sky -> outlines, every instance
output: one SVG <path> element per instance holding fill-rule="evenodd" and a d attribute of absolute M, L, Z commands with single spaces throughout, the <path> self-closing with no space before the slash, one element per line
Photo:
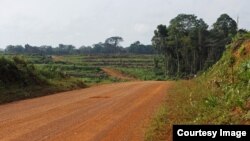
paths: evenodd
<path fill-rule="evenodd" d="M 127 46 L 138 40 L 144 44 L 150 44 L 154 31 L 159 24 L 163 24 L 168 25 L 170 20 L 182 13 L 190 14 L 194 14 L 210 25 L 212 25 L 221 14 L 226 13 L 236 20 L 239 15 L 239 27 L 241 28 L 250 29 L 250 12 L 249 8 L 250 2 L 249 0 L 0 0 L 0 48 L 4 48 L 8 45 L 23 45 L 28 44 L 37 46 L 44 45 L 49 45 L 56 46 L 61 43 L 64 44 L 72 44 L 77 47 L 91 45 L 95 43 L 104 42 L 106 38 L 113 36 L 120 36 L 124 38 L 123 46 Z"/>

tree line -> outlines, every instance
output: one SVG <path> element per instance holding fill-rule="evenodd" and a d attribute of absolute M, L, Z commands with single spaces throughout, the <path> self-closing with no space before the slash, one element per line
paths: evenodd
<path fill-rule="evenodd" d="M 193 75 L 200 71 L 205 70 L 216 62 L 220 59 L 223 53 L 226 48 L 226 45 L 230 43 L 235 35 L 238 34 L 248 32 L 243 29 L 238 30 L 237 22 L 227 14 L 222 14 L 213 25 L 209 28 L 208 24 L 205 23 L 203 19 L 197 17 L 197 16 L 190 14 L 180 14 L 171 20 L 169 26 L 163 25 L 158 25 L 154 33 L 152 40 L 152 45 L 157 51 L 160 55 L 164 56 L 165 74 L 169 76 L 182 76 Z"/>
<path fill-rule="evenodd" d="M 146 45 L 142 44 L 138 41 L 135 41 L 137 42 L 131 44 L 130 46 L 125 48 L 120 45 L 120 42 L 124 41 L 123 40 L 123 38 L 118 36 L 114 36 L 114 37 L 107 38 L 103 44 L 102 42 L 92 45 L 94 46 L 82 46 L 79 48 L 74 47 L 76 46 L 71 45 L 67 45 L 61 44 L 60 43 L 58 47 L 47 46 L 47 45 L 36 47 L 38 46 L 32 46 L 28 44 L 24 46 L 20 45 L 8 45 L 5 50 L 6 53 L 19 54 L 32 54 L 51 55 L 62 55 L 83 54 L 89 54 L 87 55 L 94 54 L 123 54 L 127 53 L 134 54 L 152 54 L 155 52 L 153 47 L 151 46 L 153 45 Z"/>

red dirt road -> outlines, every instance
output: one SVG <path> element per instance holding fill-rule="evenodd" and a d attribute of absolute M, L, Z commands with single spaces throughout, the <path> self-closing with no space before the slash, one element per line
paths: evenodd
<path fill-rule="evenodd" d="M 166 91 L 169 86 L 169 82 L 142 81 L 140 82 L 131 82 L 111 84 L 93 87 L 81 90 L 72 91 L 28 100 L 21 101 L 0 106 L 0 141 L 41 141 L 45 140 L 54 141 L 138 141 L 143 140 L 144 131 L 148 120 L 154 111 L 164 98 Z"/>
<path fill-rule="evenodd" d="M 121 73 L 121 72 L 112 68 L 102 68 L 103 71 L 110 76 L 120 79 L 125 80 L 135 80 L 137 79 L 133 78 Z"/>

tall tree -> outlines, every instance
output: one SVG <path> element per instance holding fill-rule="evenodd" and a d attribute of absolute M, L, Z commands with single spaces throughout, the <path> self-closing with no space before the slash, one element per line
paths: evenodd
<path fill-rule="evenodd" d="M 225 37 L 231 37 L 237 33 L 237 22 L 230 17 L 230 16 L 226 14 L 222 14 L 213 25 L 215 31 Z"/>
<path fill-rule="evenodd" d="M 210 34 L 207 40 L 208 56 L 208 58 L 205 65 L 206 67 L 206 68 L 210 66 L 215 62 L 220 59 L 225 49 L 225 45 L 230 43 L 232 39 L 237 33 L 237 25 L 236 21 L 232 19 L 229 15 L 225 14 L 222 14 L 213 25 L 213 27 L 210 31 L 209 34 Z"/>
<path fill-rule="evenodd" d="M 137 41 L 133 43 L 127 48 L 127 52 L 129 53 L 136 54 L 153 54 L 154 52 L 154 48 L 150 45 L 145 45 L 140 43 L 140 41 Z"/>
<path fill-rule="evenodd" d="M 222 14 L 213 25 L 212 29 L 208 31 L 208 26 L 202 19 L 198 19 L 195 15 L 181 14 L 176 17 L 170 21 L 170 24 L 167 28 L 165 25 L 159 25 L 156 30 L 152 42 L 153 46 L 160 52 L 158 53 L 164 54 L 165 58 L 165 63 L 167 74 L 172 75 L 178 76 L 183 75 L 192 75 L 202 70 L 207 68 L 217 61 L 221 57 L 226 45 L 231 42 L 232 38 L 237 32 L 237 24 L 231 17 L 226 14 Z"/>
<path fill-rule="evenodd" d="M 173 49 L 169 47 L 167 42 L 168 40 L 168 30 L 166 26 L 167 25 L 158 25 L 156 30 L 154 31 L 154 35 L 152 39 L 152 44 L 158 52 L 160 54 L 164 55 L 165 61 L 164 60 L 165 68 L 165 75 L 171 75 L 172 71 L 172 66 L 171 59 L 173 56 Z"/>
<path fill-rule="evenodd" d="M 113 36 L 115 37 L 111 37 L 105 40 L 105 47 L 107 52 L 114 53 L 118 53 L 122 50 L 119 49 L 120 45 L 120 42 L 124 41 L 123 40 L 123 38 L 118 36 Z"/>
<path fill-rule="evenodd" d="M 169 32 L 169 36 L 170 44 L 175 51 L 176 56 L 177 72 L 178 73 L 179 73 L 183 71 L 189 73 L 196 73 L 199 68 L 202 60 L 200 58 L 199 54 L 202 54 L 202 44 L 204 41 L 204 34 L 205 34 L 208 27 L 208 25 L 201 19 L 196 19 L 198 18 L 194 15 L 180 14 L 175 18 L 170 21 Z"/>

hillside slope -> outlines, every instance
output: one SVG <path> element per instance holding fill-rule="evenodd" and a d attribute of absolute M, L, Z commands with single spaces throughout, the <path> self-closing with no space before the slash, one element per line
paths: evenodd
<path fill-rule="evenodd" d="M 250 33 L 238 35 L 233 39 L 233 43 L 227 46 L 227 48 L 223 56 L 215 65 L 198 77 L 193 80 L 177 82 L 173 88 L 169 92 L 165 103 L 156 115 L 156 116 L 151 125 L 146 133 L 146 140 L 152 141 L 163 140 L 171 140 L 171 132 L 172 124 L 250 124 Z M 161 112 L 166 111 L 168 112 Z"/>
<path fill-rule="evenodd" d="M 19 57 L 8 57 L 10 58 L 0 56 L 0 104 L 14 101 L 24 99 L 41 96 L 46 95 L 57 92 L 62 91 L 85 87 L 82 81 L 69 77 L 59 70 L 55 70 L 43 68 L 39 68 L 35 67 L 32 63 L 28 63 L 23 59 Z"/>
<path fill-rule="evenodd" d="M 215 110 L 220 111 L 225 118 L 217 118 L 213 121 L 220 123 L 226 123 L 231 124 L 238 123 L 242 124 L 246 123 L 250 123 L 250 34 L 245 34 L 243 35 L 239 35 L 234 38 L 234 42 L 226 47 L 227 49 L 220 61 L 217 62 L 208 72 L 203 74 L 204 75 L 199 78 L 201 82 L 203 79 L 207 84 L 208 89 L 216 91 L 210 95 L 209 94 L 210 99 L 206 101 L 213 101 Z M 217 107 L 222 106 L 220 109 Z M 217 121 L 216 119 L 221 119 Z"/>

